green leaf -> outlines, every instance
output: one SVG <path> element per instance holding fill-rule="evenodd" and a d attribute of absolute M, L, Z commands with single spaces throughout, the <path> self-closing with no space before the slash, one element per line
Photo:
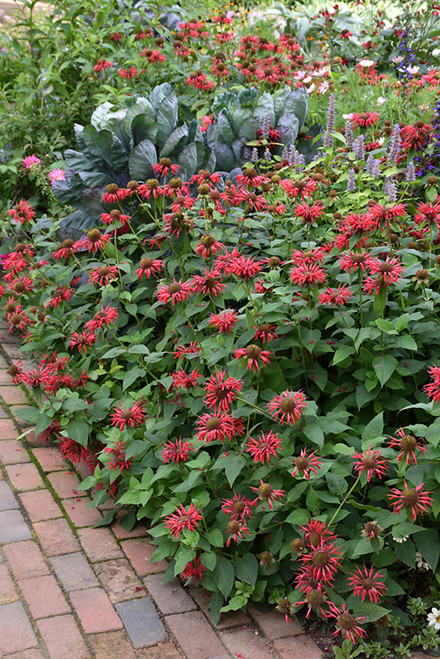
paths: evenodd
<path fill-rule="evenodd" d="M 225 471 L 226 477 L 229 483 L 230 487 L 232 487 L 234 482 L 246 464 L 245 458 L 239 455 L 234 454 L 230 454 L 227 458 L 229 458 L 225 466 Z"/>
<path fill-rule="evenodd" d="M 217 555 L 213 552 L 203 552 L 200 557 L 202 565 L 208 569 L 206 570 L 213 571 L 214 570 L 217 563 Z"/>
<path fill-rule="evenodd" d="M 23 420 L 31 424 L 35 424 L 37 422 L 39 414 L 39 409 L 32 407 L 25 407 L 14 410 L 14 414 Z"/>
<path fill-rule="evenodd" d="M 178 575 L 183 571 L 187 564 L 193 560 L 196 556 L 196 550 L 188 549 L 184 547 L 181 547 L 176 554 L 175 559 L 174 572 L 174 576 Z"/>
<path fill-rule="evenodd" d="M 124 378 L 122 386 L 123 391 L 124 391 L 140 378 L 145 376 L 145 371 L 139 367 L 135 367 L 130 370 Z"/>
<path fill-rule="evenodd" d="M 373 308 L 375 312 L 378 316 L 381 315 L 385 308 L 387 301 L 387 290 L 383 287 L 375 296 L 373 303 Z"/>
<path fill-rule="evenodd" d="M 258 561 L 254 554 L 250 553 L 247 553 L 240 558 L 234 562 L 234 566 L 236 577 L 244 581 L 254 587 L 257 579 L 259 566 Z"/>
<path fill-rule="evenodd" d="M 415 535 L 414 540 L 417 550 L 422 556 L 425 561 L 430 565 L 431 569 L 435 572 L 440 555 L 440 539 L 437 530 L 431 528 L 427 528 Z"/>
<path fill-rule="evenodd" d="M 311 488 L 309 488 L 306 498 L 306 504 L 309 511 L 314 514 L 320 510 L 320 498 L 318 494 Z"/>
<path fill-rule="evenodd" d="M 206 538 L 210 544 L 216 547 L 223 547 L 224 542 L 222 533 L 218 528 L 214 528 L 206 534 Z"/>
<path fill-rule="evenodd" d="M 336 365 L 342 362 L 355 352 L 354 346 L 343 345 L 337 349 L 333 357 L 331 364 Z"/>
<path fill-rule="evenodd" d="M 310 514 L 307 510 L 303 509 L 298 509 L 291 512 L 286 519 L 284 523 L 291 524 L 306 524 L 310 518 Z"/>
<path fill-rule="evenodd" d="M 393 330 L 393 324 L 391 321 L 384 319 L 380 318 L 375 321 L 375 323 L 380 330 L 386 333 L 388 333 Z"/>
<path fill-rule="evenodd" d="M 222 605 L 223 607 L 224 598 L 220 592 L 213 592 L 210 600 L 209 607 L 214 625 L 217 625 L 220 620 Z"/>
<path fill-rule="evenodd" d="M 219 554 L 217 564 L 212 574 L 216 584 L 225 598 L 229 596 L 234 584 L 234 579 L 235 573 L 234 568 L 230 560 Z"/>
<path fill-rule="evenodd" d="M 69 422 L 65 429 L 69 437 L 79 444 L 85 448 L 87 447 L 90 427 L 85 421 L 75 419 Z"/>
<path fill-rule="evenodd" d="M 365 618 L 364 622 L 367 623 L 375 622 L 390 612 L 390 610 L 371 602 L 358 602 L 353 607 L 353 614 L 357 617 L 363 617 Z"/>
<path fill-rule="evenodd" d="M 383 411 L 374 417 L 365 427 L 362 434 L 362 438 L 363 442 L 370 442 L 378 437 L 382 436 L 383 432 L 384 425 L 383 416 Z"/>
<path fill-rule="evenodd" d="M 405 334 L 395 338 L 393 342 L 395 346 L 396 345 L 407 350 L 414 351 L 418 349 L 418 346 L 415 340 L 409 334 Z"/>
<path fill-rule="evenodd" d="M 382 386 L 382 388 L 389 379 L 395 370 L 398 365 L 397 361 L 392 355 L 386 354 L 376 357 L 373 361 L 373 367 L 378 378 Z"/>
<path fill-rule="evenodd" d="M 406 313 L 402 315 L 401 315 L 396 319 L 395 324 L 395 328 L 397 332 L 401 332 L 402 330 L 406 328 L 409 322 L 409 315 L 410 314 Z"/>

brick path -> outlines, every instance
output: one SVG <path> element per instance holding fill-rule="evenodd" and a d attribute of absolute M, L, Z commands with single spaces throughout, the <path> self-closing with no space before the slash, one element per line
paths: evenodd
<path fill-rule="evenodd" d="M 263 615 L 251 608 L 248 614 L 237 612 L 224 615 L 217 627 L 213 626 L 208 612 L 209 594 L 200 589 L 184 589 L 178 580 L 162 584 L 167 562 L 150 563 L 150 558 L 154 550 L 144 526 L 139 524 L 128 534 L 117 521 L 109 528 L 92 528 L 102 517 L 101 511 L 87 506 L 89 499 L 86 493 L 78 490 L 81 479 L 86 475 L 63 458 L 57 447 L 42 444 L 17 416 L 17 410 L 29 404 L 28 391 L 13 385 L 7 371 L 9 365 L 24 355 L 0 320 L 0 656 L 24 659 L 81 659 L 94 656 L 100 659 L 130 659 L 137 657 L 152 659 L 226 659 L 237 657 L 249 659 L 321 659 L 321 652 L 312 639 L 304 635 L 296 623 L 286 623 L 283 616 L 275 611 Z M 22 432 L 28 432 L 23 439 L 17 439 Z"/>

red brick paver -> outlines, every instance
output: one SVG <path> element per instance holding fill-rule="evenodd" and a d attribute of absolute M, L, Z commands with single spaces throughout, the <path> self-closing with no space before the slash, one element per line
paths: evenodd
<path fill-rule="evenodd" d="M 6 467 L 6 472 L 14 489 L 20 492 L 44 487 L 45 485 L 35 465 L 31 463 L 25 463 L 21 464 L 14 464 Z"/>
<path fill-rule="evenodd" d="M 58 505 L 48 490 L 37 490 L 23 493 L 20 496 L 21 501 L 25 508 L 30 520 L 35 522 L 62 517 L 62 513 Z"/>
<path fill-rule="evenodd" d="M 27 541 L 12 543 L 4 546 L 3 550 L 7 561 L 16 579 L 26 579 L 39 576 L 48 575 L 50 572 L 42 553 L 35 541 L 31 540 Z"/>
<path fill-rule="evenodd" d="M 33 617 L 37 619 L 64 613 L 70 612 L 70 607 L 62 592 L 56 582 L 55 578 L 51 575 L 17 581 L 18 585 L 21 590 Z"/>
<path fill-rule="evenodd" d="M 93 655 L 87 648 L 77 624 L 72 615 L 64 615 L 45 619 L 38 622 L 38 628 L 43 639 L 49 651 L 51 659 L 63 659 L 70 657 L 77 659 L 87 659 Z"/>
<path fill-rule="evenodd" d="M 122 629 L 123 625 L 104 590 L 99 588 L 91 588 L 82 590 L 69 593 L 73 605 L 78 615 L 85 632 L 89 634 L 114 630 Z"/>
<path fill-rule="evenodd" d="M 149 574 L 163 572 L 167 569 L 167 564 L 165 560 L 162 560 L 156 563 L 151 563 L 150 560 L 156 548 L 156 547 L 148 542 L 148 540 L 140 539 L 132 539 L 121 542 L 121 544 L 124 551 L 139 576 L 145 576 Z"/>

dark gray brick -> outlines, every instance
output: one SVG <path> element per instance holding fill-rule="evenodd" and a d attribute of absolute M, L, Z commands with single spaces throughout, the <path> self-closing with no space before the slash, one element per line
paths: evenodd
<path fill-rule="evenodd" d="M 64 588 L 68 592 L 88 588 L 100 585 L 93 571 L 89 565 L 84 555 L 80 552 L 76 552 L 50 558 L 50 561 L 56 573 Z"/>
<path fill-rule="evenodd" d="M 132 600 L 116 604 L 115 607 L 119 614 L 126 629 L 133 646 L 137 648 L 154 645 L 167 639 L 167 633 L 158 615 L 152 599 L 148 597 Z"/>
<path fill-rule="evenodd" d="M 12 491 L 6 482 L 7 481 L 0 481 L 0 511 L 4 511 L 11 510 L 19 508 L 19 504 Z"/>
<path fill-rule="evenodd" d="M 32 538 L 31 532 L 25 521 L 24 517 L 19 510 L 9 510 L 7 511 L 0 511 L 0 544 L 30 539 Z"/>

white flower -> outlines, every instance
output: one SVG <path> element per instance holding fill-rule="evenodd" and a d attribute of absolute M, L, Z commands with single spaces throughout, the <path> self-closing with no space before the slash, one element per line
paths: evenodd
<path fill-rule="evenodd" d="M 393 539 L 395 542 L 400 544 L 406 542 L 409 538 L 409 536 L 405 536 L 401 538 L 398 538 L 393 536 Z"/>
<path fill-rule="evenodd" d="M 310 81 L 311 83 L 312 77 L 309 75 L 307 76 L 303 79 L 304 84 L 308 84 Z"/>
<path fill-rule="evenodd" d="M 411 66 L 406 68 L 407 72 L 413 75 L 419 71 L 420 67 L 418 66 Z"/>
<path fill-rule="evenodd" d="M 394 63 L 399 64 L 404 60 L 404 57 L 402 56 L 397 56 L 392 59 L 392 60 Z"/>
<path fill-rule="evenodd" d="M 361 59 L 358 64 L 363 67 L 369 67 L 375 64 L 375 62 L 371 60 L 367 59 Z"/>
<path fill-rule="evenodd" d="M 349 113 L 351 114 L 343 114 L 342 117 L 346 120 L 351 120 L 353 115 L 353 113 Z"/>
<path fill-rule="evenodd" d="M 420 552 L 416 552 L 415 557 L 416 565 L 419 569 L 423 571 L 427 571 L 431 569 L 428 563 L 425 562 L 421 553 Z"/>
<path fill-rule="evenodd" d="M 314 91 L 315 87 L 315 83 L 312 83 L 307 89 L 306 87 L 308 94 L 310 94 Z"/>
<path fill-rule="evenodd" d="M 329 84 L 328 81 L 324 81 L 319 85 L 318 92 L 321 94 L 325 93 L 329 88 Z"/>
<path fill-rule="evenodd" d="M 301 70 L 303 71 L 298 71 L 293 74 L 293 77 L 298 80 L 300 80 L 306 77 L 307 75 L 307 71 L 305 70 Z"/>
<path fill-rule="evenodd" d="M 387 100 L 387 99 L 381 96 L 380 95 L 377 99 L 376 104 L 379 105 L 379 106 L 384 104 Z"/>
<path fill-rule="evenodd" d="M 428 624 L 430 627 L 434 627 L 435 631 L 440 629 L 440 610 L 434 607 L 427 617 L 428 619 Z"/>

